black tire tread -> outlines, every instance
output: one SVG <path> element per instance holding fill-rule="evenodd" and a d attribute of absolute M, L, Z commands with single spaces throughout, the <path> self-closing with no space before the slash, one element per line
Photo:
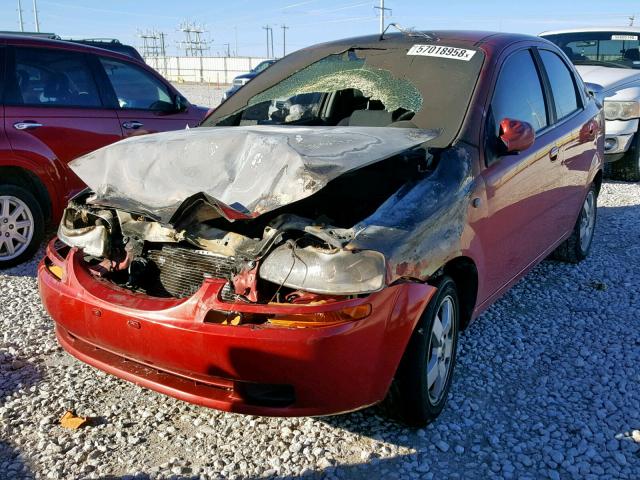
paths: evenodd
<path fill-rule="evenodd" d="M 582 210 L 582 206 L 571 235 L 566 240 L 557 247 L 551 255 L 552 259 L 568 263 L 576 264 L 582 261 L 588 256 L 591 247 L 591 243 L 586 252 L 583 252 L 580 245 L 580 223 Z M 595 208 L 596 222 L 597 220 L 597 189 L 594 184 L 589 189 L 594 191 L 596 203 Z"/>
<path fill-rule="evenodd" d="M 443 275 L 434 285 L 438 290 L 426 308 L 416 326 L 412 335 L 386 397 L 378 407 L 382 414 L 397 421 L 412 427 L 423 427 L 435 419 L 444 408 L 453 376 L 453 370 L 448 381 L 443 398 L 438 406 L 434 407 L 424 402 L 420 392 L 416 390 L 415 377 L 423 374 L 424 364 L 423 354 L 426 347 L 424 333 L 430 326 L 430 316 L 434 315 L 434 308 L 445 293 L 451 294 L 455 300 L 456 316 L 456 338 L 459 332 L 460 312 L 459 301 L 455 283 L 450 277 Z M 457 337 L 454 341 L 454 349 L 452 361 L 454 371 L 456 357 Z"/>

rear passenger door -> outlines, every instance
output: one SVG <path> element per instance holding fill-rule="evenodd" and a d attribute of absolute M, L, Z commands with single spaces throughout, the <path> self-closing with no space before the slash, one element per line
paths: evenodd
<path fill-rule="evenodd" d="M 14 153 L 37 166 L 46 162 L 54 164 L 64 182 L 59 188 L 66 197 L 83 187 L 82 183 L 66 165 L 69 161 L 120 139 L 121 132 L 116 114 L 113 110 L 106 107 L 85 54 L 81 52 L 63 49 L 14 46 L 8 50 L 7 73 L 7 84 L 5 90 L 5 131 Z"/>
<path fill-rule="evenodd" d="M 569 232 L 573 227 L 586 193 L 585 189 L 592 161 L 597 152 L 596 140 L 598 129 L 597 118 L 591 116 L 584 110 L 584 87 L 563 59 L 554 51 L 539 47 L 538 52 L 549 87 L 549 94 L 554 112 L 554 127 L 562 133 L 557 142 L 560 152 L 557 168 L 557 185 L 554 191 L 554 217 L 562 233 Z"/>
<path fill-rule="evenodd" d="M 175 93 L 158 77 L 135 63 L 109 57 L 99 57 L 100 66 L 104 70 L 109 85 L 112 90 L 119 120 L 125 137 L 136 135 L 173 130 L 184 129 L 188 124 L 194 127 L 197 123 L 189 111 L 190 105 L 185 105 L 185 110 L 177 111 L 175 107 Z"/>

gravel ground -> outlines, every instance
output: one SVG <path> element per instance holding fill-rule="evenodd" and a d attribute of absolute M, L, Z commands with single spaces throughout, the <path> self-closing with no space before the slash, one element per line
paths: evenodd
<path fill-rule="evenodd" d="M 582 479 L 639 478 L 640 462 L 640 184 L 607 183 L 601 195 L 598 224 L 591 258 L 577 266 L 545 261 L 475 322 L 461 337 L 459 360 L 450 401 L 442 416 L 426 429 L 414 431 L 385 420 L 373 409 L 341 416 L 320 418 L 274 419 L 222 413 L 191 405 L 140 388 L 100 372 L 73 359 L 57 346 L 50 321 L 40 304 L 34 276 L 35 262 L 0 274 L 0 328 L 0 475 L 4 478 L 249 478 L 479 478 L 577 478 Z M 69 405 L 79 414 L 92 417 L 91 425 L 76 431 L 63 430 L 58 420 Z"/>
<path fill-rule="evenodd" d="M 202 106 L 209 107 L 217 107 L 222 100 L 223 92 L 230 87 L 228 86 L 218 87 L 214 84 L 194 83 L 175 83 L 174 81 L 173 86 L 181 92 L 191 103 Z"/>

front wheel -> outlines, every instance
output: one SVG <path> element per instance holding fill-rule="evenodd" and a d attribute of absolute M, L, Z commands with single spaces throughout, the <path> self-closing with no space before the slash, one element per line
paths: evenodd
<path fill-rule="evenodd" d="M 0 269 L 7 268 L 19 264 L 32 256 L 38 247 L 44 235 L 44 217 L 39 203 L 29 191 L 20 186 L 12 185 L 0 185 Z"/>
<path fill-rule="evenodd" d="M 444 275 L 435 285 L 438 289 L 419 321 L 409 342 L 387 397 L 381 406 L 385 412 L 411 426 L 424 426 L 436 418 L 445 406 L 452 381 L 456 357 L 460 310 L 455 281 Z"/>
<path fill-rule="evenodd" d="M 591 185 L 583 203 L 583 205 L 571 235 L 555 250 L 552 256 L 554 259 L 571 263 L 578 263 L 587 257 L 590 251 L 594 234 L 597 215 L 597 195 L 595 186 Z"/>

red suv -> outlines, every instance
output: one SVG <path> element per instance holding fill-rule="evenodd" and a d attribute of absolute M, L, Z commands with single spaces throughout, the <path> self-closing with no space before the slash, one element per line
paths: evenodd
<path fill-rule="evenodd" d="M 70 197 L 85 186 L 66 165 L 70 160 L 128 136 L 183 128 L 196 125 L 206 114 L 206 109 L 189 104 L 183 96 L 155 71 L 130 57 L 101 49 L 67 42 L 20 36 L 0 35 L 0 269 L 19 263 L 32 255 L 42 239 L 46 222 L 58 220 Z"/>

